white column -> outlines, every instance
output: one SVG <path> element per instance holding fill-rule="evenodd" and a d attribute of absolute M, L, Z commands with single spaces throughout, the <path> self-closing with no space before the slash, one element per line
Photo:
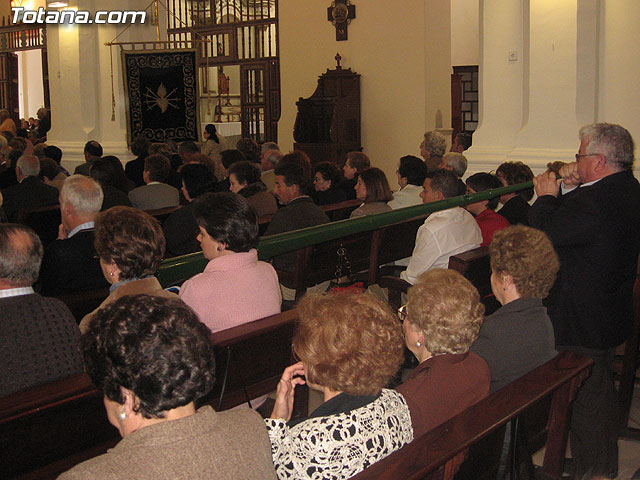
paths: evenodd
<path fill-rule="evenodd" d="M 537 171 L 544 170 L 548 162 L 559 160 L 571 163 L 578 146 L 577 135 L 579 127 L 577 117 L 579 109 L 582 117 L 590 117 L 589 123 L 594 120 L 595 92 L 595 67 L 593 63 L 597 41 L 593 25 L 597 12 L 595 8 L 590 12 L 581 10 L 582 23 L 579 37 L 577 0 L 565 0 L 561 2 L 529 1 L 529 31 L 524 40 L 529 54 L 525 68 L 523 129 L 518 134 L 515 148 L 508 157 L 513 160 L 521 160 Z M 587 0 L 580 3 L 594 7 L 592 0 Z"/>
<path fill-rule="evenodd" d="M 479 125 L 473 136 L 473 146 L 465 154 L 470 161 L 469 172 L 490 170 L 506 159 L 515 146 L 517 134 L 522 124 L 523 90 L 523 0 L 480 0 L 479 18 L 480 24 L 479 103 Z M 515 52 L 515 60 L 510 60 L 510 52 Z"/>
<path fill-rule="evenodd" d="M 125 105 L 120 48 L 113 46 L 113 93 L 116 98 L 115 117 L 112 121 L 111 50 L 103 44 L 114 40 L 119 33 L 118 42 L 125 42 L 146 40 L 151 41 L 156 39 L 156 29 L 148 20 L 146 25 L 96 25 L 49 25 L 47 30 L 48 36 L 48 52 L 52 121 L 52 128 L 48 135 L 48 143 L 59 146 L 63 151 L 63 163 L 71 170 L 84 161 L 83 152 L 84 144 L 90 140 L 97 140 L 103 147 L 105 154 L 118 156 L 124 163 L 132 157 L 127 146 Z M 133 1 L 115 0 L 109 3 L 95 0 L 78 0 L 78 10 L 89 10 L 93 16 L 96 10 L 142 10 L 148 5 L 148 1 Z"/>
<path fill-rule="evenodd" d="M 547 163 L 555 160 L 572 161 L 578 145 L 577 133 L 581 125 L 594 122 L 598 117 L 599 23 L 599 0 L 565 0 L 561 2 L 537 0 L 501 0 L 481 3 L 480 124 L 468 156 L 471 161 L 470 171 L 490 170 L 507 160 L 520 160 L 527 164 L 536 172 L 544 171 Z"/>

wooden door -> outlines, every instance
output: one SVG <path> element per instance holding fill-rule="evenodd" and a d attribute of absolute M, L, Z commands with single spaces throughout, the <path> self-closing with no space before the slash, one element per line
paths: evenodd
<path fill-rule="evenodd" d="M 248 64 L 242 64 L 240 70 L 241 110 L 242 134 L 243 138 L 251 138 L 260 143 L 277 138 L 277 122 L 280 116 L 279 107 L 280 103 L 279 82 L 279 71 L 277 61 L 265 61 Z"/>
<path fill-rule="evenodd" d="M 0 54 L 0 108 L 8 110 L 18 126 L 19 124 L 19 98 L 18 69 L 18 56 L 14 53 L 9 52 Z"/>

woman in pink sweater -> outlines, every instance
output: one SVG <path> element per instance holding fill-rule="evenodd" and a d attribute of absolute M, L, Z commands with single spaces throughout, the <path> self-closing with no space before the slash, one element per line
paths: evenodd
<path fill-rule="evenodd" d="M 184 283 L 180 292 L 181 299 L 196 312 L 200 320 L 215 332 L 281 312 L 281 296 L 277 274 L 270 264 L 258 260 L 256 248 L 258 237 L 258 225 L 255 213 L 245 198 L 230 192 L 205 194 L 195 201 L 194 213 L 199 229 L 197 239 L 201 245 L 204 256 L 209 260 L 204 272 L 193 277 Z"/>

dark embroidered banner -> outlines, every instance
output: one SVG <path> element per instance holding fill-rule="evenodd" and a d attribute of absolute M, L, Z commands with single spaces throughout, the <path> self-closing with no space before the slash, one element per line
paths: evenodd
<path fill-rule="evenodd" d="M 155 51 L 151 52 L 129 51 L 122 52 L 125 87 L 127 103 L 127 122 L 129 141 L 139 136 L 143 136 L 153 142 L 163 142 L 169 139 L 177 141 L 190 140 L 198 141 L 199 137 L 198 128 L 199 124 L 198 115 L 196 50 L 181 50 L 179 51 Z"/>

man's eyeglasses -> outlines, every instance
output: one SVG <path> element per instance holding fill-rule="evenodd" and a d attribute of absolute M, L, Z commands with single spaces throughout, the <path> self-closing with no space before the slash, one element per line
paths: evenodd
<path fill-rule="evenodd" d="M 603 155 L 599 153 L 583 154 L 576 153 L 575 156 L 575 160 L 578 161 L 579 161 L 579 159 L 583 157 L 594 156 Z"/>

